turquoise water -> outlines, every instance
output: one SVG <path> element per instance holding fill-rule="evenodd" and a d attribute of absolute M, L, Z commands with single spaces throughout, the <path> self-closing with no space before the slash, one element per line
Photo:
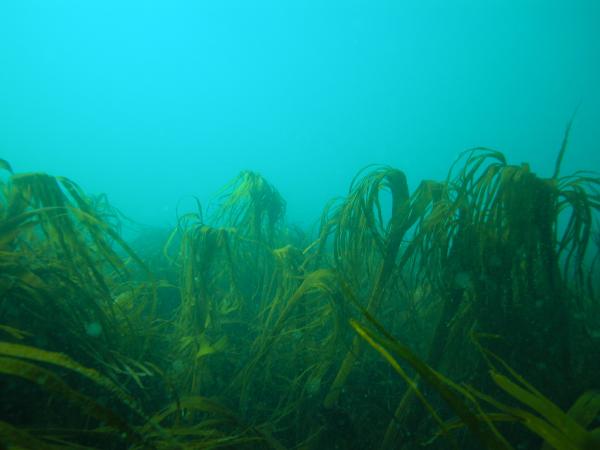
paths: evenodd
<path fill-rule="evenodd" d="M 592 0 L 566 1 L 288 1 L 58 1 L 6 0 L 0 3 L 0 157 L 10 161 L 16 171 L 44 171 L 73 178 L 90 193 L 107 193 L 110 201 L 134 219 L 154 225 L 174 223 L 176 204 L 195 194 L 204 202 L 242 169 L 259 171 L 279 189 L 288 203 L 288 219 L 307 226 L 317 218 L 327 200 L 346 193 L 351 179 L 360 168 L 371 163 L 388 164 L 406 171 L 411 187 L 424 178 L 443 179 L 450 164 L 462 149 L 480 145 L 501 149 L 514 164 L 526 160 L 543 176 L 550 176 L 566 122 L 580 103 L 563 171 L 583 168 L 600 169 L 599 133 L 600 103 L 600 3 Z"/>
<path fill-rule="evenodd" d="M 299 450 L 541 449 L 546 448 L 585 450 L 600 448 L 600 175 L 575 170 L 600 171 L 600 1 L 215 1 L 1 0 L 0 9 L 0 450 L 33 449 L 181 450 L 205 448 Z M 569 123 L 573 124 L 559 175 L 555 165 Z"/>

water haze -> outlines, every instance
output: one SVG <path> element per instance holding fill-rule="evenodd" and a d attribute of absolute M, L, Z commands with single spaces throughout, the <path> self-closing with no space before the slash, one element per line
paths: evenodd
<path fill-rule="evenodd" d="M 0 156 L 10 162 L 16 172 L 39 171 L 70 177 L 90 193 L 107 193 L 110 201 L 133 219 L 151 225 L 174 224 L 176 205 L 196 194 L 205 204 L 218 189 L 243 169 L 258 171 L 276 186 L 287 201 L 289 221 L 310 226 L 330 198 L 345 194 L 354 175 L 367 164 L 386 164 L 405 170 L 412 188 L 423 178 L 443 180 L 452 161 L 464 148 L 486 146 L 502 150 L 513 164 L 528 161 L 539 175 L 551 175 L 567 121 L 579 105 L 563 170 L 600 170 L 600 87 L 600 2 L 592 0 L 408 1 L 143 1 L 5 0 L 0 3 Z"/>

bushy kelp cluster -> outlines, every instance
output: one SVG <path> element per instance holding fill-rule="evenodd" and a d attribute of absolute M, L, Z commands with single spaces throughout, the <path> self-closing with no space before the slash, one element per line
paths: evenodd
<path fill-rule="evenodd" d="M 403 171 L 381 166 L 368 167 L 354 178 L 347 196 L 327 204 L 315 236 L 285 224 L 285 200 L 262 176 L 245 171 L 223 188 L 208 216 L 201 209 L 180 216 L 174 231 L 148 231 L 129 244 L 120 235 L 121 215 L 102 197 L 90 197 L 68 179 L 36 173 L 14 174 L 7 161 L 0 161 L 3 174 L 0 215 L 0 447 L 14 449 L 122 449 L 286 448 L 303 449 L 523 448 L 600 449 L 600 366 L 599 237 L 595 222 L 600 205 L 600 178 L 592 173 L 558 174 L 566 139 L 551 178 L 540 178 L 526 165 L 509 165 L 500 152 L 480 148 L 463 153 L 444 181 L 424 181 L 411 193 Z"/>

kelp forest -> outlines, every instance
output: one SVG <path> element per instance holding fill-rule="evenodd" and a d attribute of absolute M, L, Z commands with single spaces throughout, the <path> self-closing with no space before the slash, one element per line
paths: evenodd
<path fill-rule="evenodd" d="M 349 181 L 347 196 L 330 201 L 313 230 L 302 230 L 285 222 L 286 203 L 274 186 L 255 172 L 244 171 L 222 188 L 211 207 L 179 215 L 174 230 L 141 228 L 138 237 L 126 240 L 121 230 L 127 218 L 110 205 L 106 196 L 86 194 L 73 180 L 41 173 L 14 173 L 8 161 L 1 160 L 0 223 L 0 449 L 298 449 L 556 449 L 591 450 L 600 448 L 600 288 L 598 212 L 600 208 L 600 177 L 592 172 L 560 173 L 569 135 L 567 131 L 551 178 L 540 177 L 525 163 L 513 165 L 500 152 L 482 147 L 463 152 L 442 181 L 424 180 L 411 192 L 404 171 L 386 166 L 368 166 Z"/>

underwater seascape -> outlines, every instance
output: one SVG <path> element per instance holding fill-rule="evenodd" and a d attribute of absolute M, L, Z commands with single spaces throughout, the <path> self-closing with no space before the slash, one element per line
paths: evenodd
<path fill-rule="evenodd" d="M 532 36 L 516 33 L 515 47 L 492 47 L 510 61 L 532 58 L 514 78 L 514 90 L 501 88 L 506 72 L 465 80 L 457 74 L 467 60 L 469 72 L 491 47 L 457 41 L 464 54 L 431 53 L 450 74 L 442 91 L 459 82 L 458 91 L 440 98 L 429 75 L 419 53 L 446 39 L 442 32 L 408 51 L 413 56 L 393 70 L 388 56 L 403 43 L 387 41 L 404 10 L 352 4 L 335 8 L 264 5 L 251 9 L 219 7 L 172 13 L 193 3 L 178 2 L 156 9 L 133 2 L 122 10 L 64 2 L 24 2 L 0 7 L 0 58 L 7 69 L 0 79 L 0 450 L 116 449 L 145 450 L 239 449 L 352 450 L 481 449 L 600 450 L 600 191 L 598 91 L 600 32 L 588 39 L 600 9 L 585 1 L 573 2 L 573 16 L 582 19 L 542 48 Z M 520 12 L 489 1 L 490 10 L 547 28 L 569 18 L 570 2 L 557 2 L 544 23 L 534 1 Z M 463 0 L 447 18 L 462 27 L 489 18 L 485 8 Z M 194 66 L 180 62 L 201 40 L 214 35 L 226 21 L 228 41 L 209 41 Z M 412 100 L 399 74 L 412 63 L 424 70 L 411 81 L 425 84 Z M 361 41 L 335 25 L 362 19 L 370 23 Z M 577 44 L 569 29 L 587 43 L 576 56 L 559 56 Z M 366 70 L 349 63 L 382 50 Z M 503 103 L 507 95 L 515 116 L 485 107 Z M 420 12 L 435 24 L 445 13 L 433 7 Z M 244 37 L 267 47 L 247 55 Z M 293 70 L 264 60 L 293 59 Z M 464 92 L 464 104 L 443 105 Z M 350 78 L 320 88 L 350 70 Z M 517 129 L 531 136 L 519 147 Z M 518 146 L 513 153 L 488 143 Z M 317 57 L 320 47 L 339 53 Z M 254 79 L 256 93 L 238 71 Z M 203 27 L 186 29 L 202 15 Z M 170 43 L 157 47 L 162 31 Z M 304 57 L 314 66 L 299 69 Z"/>

